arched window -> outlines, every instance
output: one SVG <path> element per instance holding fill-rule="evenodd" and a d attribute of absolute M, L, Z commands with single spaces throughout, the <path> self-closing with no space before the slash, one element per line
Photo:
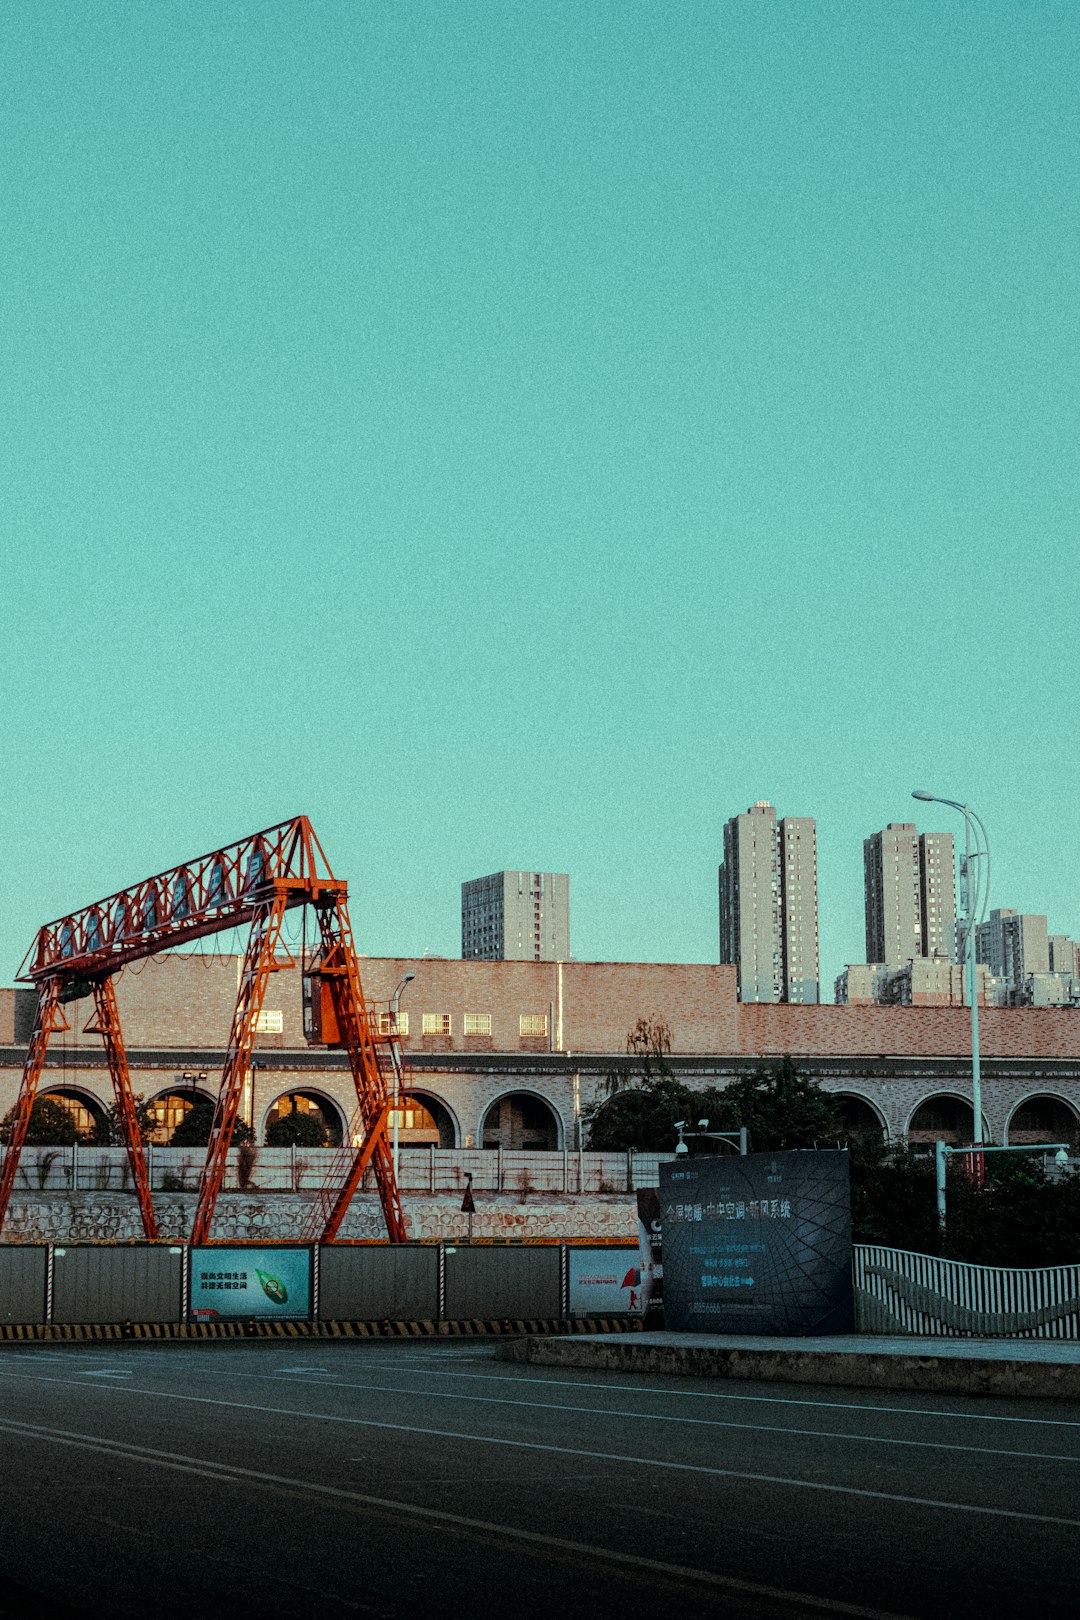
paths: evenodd
<path fill-rule="evenodd" d="M 550 1105 L 535 1093 L 514 1092 L 497 1099 L 488 1109 L 483 1120 L 481 1139 L 484 1148 L 495 1148 L 554 1151 L 558 1149 L 560 1136 L 559 1121 Z"/>

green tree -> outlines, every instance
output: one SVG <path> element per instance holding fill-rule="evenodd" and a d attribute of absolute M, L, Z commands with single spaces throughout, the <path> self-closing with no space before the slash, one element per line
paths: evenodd
<path fill-rule="evenodd" d="M 214 1117 L 214 1104 L 207 1099 L 200 1097 L 195 1101 L 171 1134 L 169 1146 L 204 1147 L 208 1145 Z M 234 1147 L 254 1140 L 254 1132 L 246 1122 L 238 1118 L 234 1124 L 231 1141 Z"/>
<path fill-rule="evenodd" d="M 627 1062 L 609 1071 L 604 1083 L 604 1094 L 583 1113 L 586 1139 L 591 1150 L 672 1151 L 677 1135 L 674 1122 L 708 1117 L 716 1124 L 724 1093 L 714 1088 L 695 1088 L 674 1077 L 670 1066 L 671 1032 L 663 1018 L 639 1018 L 627 1037 Z M 696 1150 L 722 1150 L 719 1143 L 691 1143 Z"/>
<path fill-rule="evenodd" d="M 87 1139 L 94 1146 L 125 1146 L 125 1138 L 118 1105 L 114 1101 L 96 1122 Z M 141 1093 L 133 1098 L 139 1140 L 144 1144 L 148 1142 L 157 1122 L 150 1105 Z"/>
<path fill-rule="evenodd" d="M 70 1146 L 81 1138 L 74 1115 L 61 1103 L 50 1097 L 38 1097 L 33 1104 L 25 1140 L 26 1146 Z M 8 1143 L 14 1127 L 18 1105 L 14 1105 L 0 1123 L 0 1143 Z"/>
<path fill-rule="evenodd" d="M 320 1147 L 328 1144 L 328 1131 L 324 1120 L 317 1113 L 296 1111 L 295 1106 L 290 1112 L 280 1115 L 266 1127 L 266 1145 L 273 1147 L 299 1146 L 304 1147 Z"/>
<path fill-rule="evenodd" d="M 800 1072 L 790 1056 L 785 1056 L 780 1063 L 733 1081 L 717 1093 L 718 1105 L 709 1115 L 712 1127 L 729 1130 L 744 1126 L 748 1129 L 750 1151 L 769 1152 L 790 1149 L 835 1146 L 838 1137 L 833 1100 L 815 1082 Z"/>

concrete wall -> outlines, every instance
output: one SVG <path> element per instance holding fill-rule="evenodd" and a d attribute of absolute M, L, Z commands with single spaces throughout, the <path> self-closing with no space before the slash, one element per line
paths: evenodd
<path fill-rule="evenodd" d="M 625 1194 L 579 1200 L 554 1196 L 536 1197 L 524 1205 L 513 1195 L 487 1195 L 478 1199 L 473 1224 L 473 1237 L 539 1239 L 598 1238 L 637 1242 L 636 1198 Z M 135 1196 L 108 1192 L 47 1195 L 16 1194 L 9 1205 L 0 1252 L 5 1244 L 135 1242 L 143 1237 Z M 213 1230 L 214 1240 L 284 1242 L 299 1241 L 311 1198 L 303 1195 L 273 1194 L 258 1196 L 224 1193 L 218 1201 Z M 460 1211 L 461 1196 L 436 1196 L 405 1200 L 408 1235 L 415 1239 L 461 1242 L 468 1232 L 468 1219 Z M 173 1242 L 187 1241 L 196 1207 L 193 1194 L 156 1194 L 154 1203 L 162 1238 Z M 342 1239 L 385 1239 L 381 1208 L 375 1194 L 357 1194 L 341 1232 Z"/>

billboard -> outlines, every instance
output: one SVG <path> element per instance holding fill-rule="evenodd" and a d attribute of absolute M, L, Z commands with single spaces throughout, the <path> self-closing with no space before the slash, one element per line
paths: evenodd
<path fill-rule="evenodd" d="M 661 1329 L 665 1326 L 663 1294 L 662 1233 L 660 1193 L 657 1188 L 641 1188 L 637 1193 L 639 1260 L 639 1301 L 636 1307 L 641 1312 L 644 1327 L 648 1329 Z"/>
<path fill-rule="evenodd" d="M 193 1247 L 190 1256 L 190 1314 L 199 1319 L 234 1318 L 308 1318 L 311 1313 L 312 1254 L 309 1247 L 212 1247 Z"/>
<path fill-rule="evenodd" d="M 621 1316 L 639 1312 L 640 1306 L 638 1253 L 635 1249 L 610 1247 L 593 1249 L 570 1247 L 568 1251 L 569 1275 L 569 1307 L 571 1316 Z"/>
<path fill-rule="evenodd" d="M 670 1329 L 723 1334 L 802 1335 L 854 1332 L 849 1166 L 847 1153 L 836 1150 L 804 1150 L 767 1154 L 690 1158 L 660 1166 L 660 1190 L 666 1327 Z"/>

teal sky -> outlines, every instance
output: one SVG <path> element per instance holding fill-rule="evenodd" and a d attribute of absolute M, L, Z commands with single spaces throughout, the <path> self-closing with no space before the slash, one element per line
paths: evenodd
<path fill-rule="evenodd" d="M 760 796 L 819 821 L 822 981 L 863 955 L 861 839 L 892 819 L 957 830 L 948 813 L 917 818 L 911 787 L 971 800 L 990 828 L 994 904 L 1048 912 L 1052 929 L 1080 934 L 1076 713 L 1080 435 L 1080 10 L 1072 0 L 607 3 L 507 0 L 73 3 L 8 0 L 0 27 L 0 521 L 2 525 L 0 982 L 10 982 L 38 924 L 160 868 L 302 811 L 351 885 L 360 948 L 374 954 L 459 953 L 459 882 L 507 866 L 570 871 L 573 951 L 581 958 L 715 961 L 722 822 Z"/>

